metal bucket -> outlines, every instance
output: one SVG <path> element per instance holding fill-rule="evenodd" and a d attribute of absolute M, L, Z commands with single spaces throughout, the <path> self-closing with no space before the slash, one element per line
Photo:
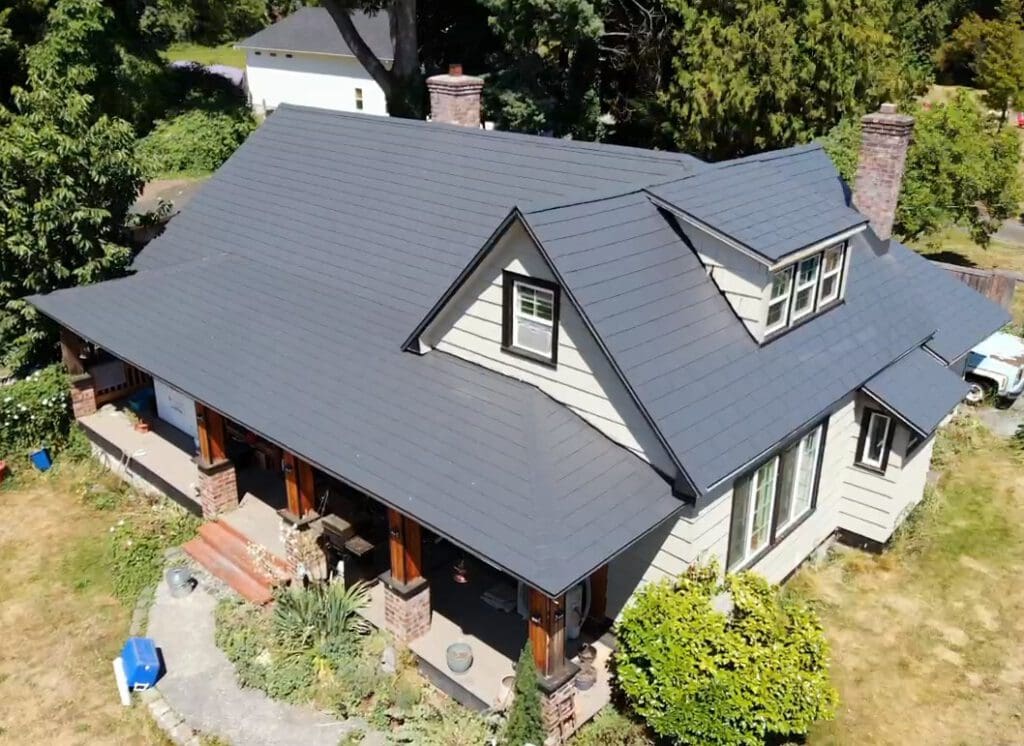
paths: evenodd
<path fill-rule="evenodd" d="M 168 569 L 165 574 L 165 580 L 170 591 L 172 597 L 179 598 L 189 595 L 195 587 L 196 582 L 188 568 L 177 566 Z"/>

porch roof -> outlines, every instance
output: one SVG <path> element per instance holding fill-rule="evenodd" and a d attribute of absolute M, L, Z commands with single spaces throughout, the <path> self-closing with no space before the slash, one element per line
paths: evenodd
<path fill-rule="evenodd" d="M 864 389 L 920 434 L 925 437 L 931 434 L 945 417 L 961 402 L 967 391 L 967 386 L 960 375 L 952 371 L 931 353 L 919 347 L 878 374 L 865 384 Z"/>
<path fill-rule="evenodd" d="M 397 343 L 408 329 L 408 300 L 365 292 L 356 282 L 325 281 L 322 275 L 295 267 L 224 254 L 101 284 L 70 289 L 30 299 L 44 313 L 127 362 L 158 377 L 328 472 L 403 512 L 485 560 L 550 595 L 558 595 L 671 516 L 682 506 L 665 479 L 645 462 L 613 442 L 538 389 L 439 352 L 422 357 L 401 351 Z"/>

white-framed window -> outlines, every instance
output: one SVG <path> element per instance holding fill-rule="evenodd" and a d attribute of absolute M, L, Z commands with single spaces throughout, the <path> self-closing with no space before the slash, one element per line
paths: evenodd
<path fill-rule="evenodd" d="M 733 488 L 733 501 L 727 564 L 731 571 L 746 565 L 784 537 L 787 532 L 814 510 L 820 457 L 826 424 L 821 423 L 784 449 L 735 482 Z"/>
<path fill-rule="evenodd" d="M 786 326 L 789 320 L 789 302 L 792 285 L 793 267 L 787 267 L 773 275 L 766 322 L 766 331 L 770 332 Z"/>
<path fill-rule="evenodd" d="M 842 293 L 843 275 L 847 246 L 844 242 L 827 248 L 772 273 L 765 324 L 765 334 L 770 335 L 785 329 L 796 322 L 838 301 Z"/>
<path fill-rule="evenodd" d="M 503 314 L 503 347 L 508 351 L 550 364 L 555 364 L 557 359 L 558 315 L 558 287 L 552 283 L 505 271 L 504 275 L 505 293 L 505 306 Z"/>
<path fill-rule="evenodd" d="M 884 472 L 887 467 L 893 429 L 893 421 L 891 417 L 881 411 L 865 408 L 862 414 L 862 423 L 857 452 L 857 464 L 874 470 Z"/>
<path fill-rule="evenodd" d="M 362 88 L 357 87 L 354 91 L 354 95 L 355 107 L 357 111 L 362 111 L 364 108 L 364 94 Z"/>
<path fill-rule="evenodd" d="M 814 311 L 821 259 L 820 255 L 814 255 L 799 262 L 796 277 L 791 316 L 795 321 Z"/>
<path fill-rule="evenodd" d="M 819 309 L 838 298 L 840 293 L 841 279 L 844 255 L 844 249 L 842 245 L 828 248 L 824 253 L 822 258 L 821 279 L 818 304 Z"/>

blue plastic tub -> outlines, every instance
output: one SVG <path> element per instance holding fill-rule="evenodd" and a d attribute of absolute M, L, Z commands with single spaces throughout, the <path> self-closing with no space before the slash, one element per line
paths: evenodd
<path fill-rule="evenodd" d="M 131 637 L 126 642 L 121 653 L 121 658 L 129 690 L 136 691 L 147 689 L 155 684 L 159 676 L 160 664 L 155 643 L 151 638 L 139 637 Z"/>
<path fill-rule="evenodd" d="M 47 448 L 40 448 L 30 454 L 30 459 L 34 466 L 40 471 L 45 472 L 52 466 L 52 461 Z"/>

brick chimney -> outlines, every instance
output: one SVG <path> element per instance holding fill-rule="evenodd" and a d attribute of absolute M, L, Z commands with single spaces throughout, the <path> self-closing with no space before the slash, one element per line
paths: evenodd
<path fill-rule="evenodd" d="M 481 94 L 484 82 L 481 78 L 465 75 L 460 64 L 451 64 L 447 74 L 436 75 L 426 79 L 430 98 L 431 116 L 432 121 L 441 122 L 476 128 L 481 127 Z"/>
<path fill-rule="evenodd" d="M 868 114 L 862 118 L 862 140 L 853 194 L 854 206 L 867 218 L 878 237 L 887 242 L 891 236 L 914 120 L 911 116 L 899 114 L 895 104 L 887 103 L 882 105 L 877 113 Z"/>

